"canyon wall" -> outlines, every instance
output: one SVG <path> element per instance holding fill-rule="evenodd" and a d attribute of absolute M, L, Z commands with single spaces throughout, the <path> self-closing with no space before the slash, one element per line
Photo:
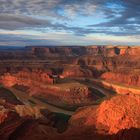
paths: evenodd
<path fill-rule="evenodd" d="M 62 139 L 65 140 L 85 140 L 85 139 L 89 140 L 93 139 L 98 140 L 120 140 L 124 139 L 131 140 L 139 140 L 140 132 L 140 120 L 139 116 L 140 100 L 140 95 L 118 95 L 114 97 L 103 102 L 97 106 L 91 106 L 79 108 L 72 116 L 69 120 L 68 123 L 64 121 L 62 122 L 61 118 L 57 116 L 58 115 L 47 110 L 42 110 L 41 108 L 22 105 L 17 105 L 13 108 L 5 107 L 2 108 L 2 104 L 0 100 L 1 105 L 0 112 L 0 135 L 1 139 L 5 140 L 12 139 L 25 140 L 23 139 L 30 140 L 43 140 L 41 139 L 58 140 Z M 62 127 L 67 126 L 64 128 Z"/>
<path fill-rule="evenodd" d="M 103 80 L 98 80 L 94 79 L 93 81 L 92 79 L 93 84 L 97 85 L 104 88 L 109 89 L 109 90 L 114 92 L 118 94 L 136 94 L 140 95 L 140 88 L 139 87 L 135 87 L 131 86 L 133 87 L 129 86 L 131 87 L 124 85 L 126 84 L 122 84 L 118 83 L 118 84 L 112 82 L 108 82 Z"/>
<path fill-rule="evenodd" d="M 46 47 L 48 48 L 42 47 L 32 47 L 32 53 L 39 57 L 48 56 L 46 55 L 51 56 L 55 56 L 53 55 L 59 56 L 63 55 L 67 56 L 86 55 L 100 55 L 107 56 L 124 55 L 139 55 L 140 51 L 140 48 L 137 46 L 132 48 L 128 46 L 84 46 L 86 47 L 81 46 L 77 46 L 73 47 L 65 46 L 66 47 L 62 46 L 64 47 Z"/>
<path fill-rule="evenodd" d="M 37 82 L 38 84 L 39 82 L 42 83 L 53 84 L 54 81 L 47 73 L 39 71 L 31 71 L 33 72 L 27 71 L 19 71 L 19 72 L 14 74 L 8 73 L 4 73 L 6 74 L 2 75 L 0 80 L 2 84 L 6 85 L 4 86 L 10 87 L 16 84 L 28 86 L 29 85 L 31 85 Z"/>
<path fill-rule="evenodd" d="M 113 72 L 115 73 L 111 72 L 107 72 L 103 74 L 102 73 L 101 77 L 103 80 L 110 81 L 111 83 L 111 81 L 115 83 L 116 81 L 116 83 L 125 84 L 129 86 L 134 86 L 139 87 L 140 85 L 140 74 L 139 76 L 140 73 L 132 72 L 126 73 L 128 72 L 121 72 L 123 73 L 119 72 Z"/>
<path fill-rule="evenodd" d="M 140 50 L 139 46 L 131 46 L 133 47 L 127 46 L 107 46 L 101 45 L 103 46 L 97 45 L 99 46 L 94 45 L 96 46 L 58 46 L 60 47 L 52 46 L 48 46 L 44 47 L 38 46 L 28 46 L 23 49 L 19 50 L 1 50 L 0 55 L 0 59 L 4 60 L 9 59 L 32 59 L 41 58 L 41 59 L 49 57 L 74 56 L 92 55 L 99 55 L 113 57 L 111 56 L 124 55 L 132 55 L 134 56 L 139 55 L 140 51 Z"/>
<path fill-rule="evenodd" d="M 67 130 L 62 134 L 57 137 L 58 139 L 61 138 L 65 140 L 85 140 L 83 139 L 92 140 L 90 139 L 99 140 L 123 140 L 121 139 L 128 140 L 138 140 L 140 135 L 140 122 L 139 115 L 140 99 L 139 95 L 119 95 L 105 101 L 98 106 L 93 106 L 81 108 L 78 110 L 76 112 L 70 119 L 69 122 L 69 126 Z"/>

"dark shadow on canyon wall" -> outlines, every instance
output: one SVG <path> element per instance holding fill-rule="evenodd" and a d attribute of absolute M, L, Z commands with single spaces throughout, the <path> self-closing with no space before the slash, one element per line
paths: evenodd
<path fill-rule="evenodd" d="M 77 128 L 75 132 L 70 134 L 70 132 L 67 136 L 67 134 L 63 136 L 63 135 L 55 139 L 52 140 L 62 140 L 60 139 L 67 140 L 140 140 L 140 129 L 135 128 L 131 128 L 129 129 L 121 130 L 116 134 L 111 135 L 99 134 L 95 132 L 96 133 L 92 132 L 92 134 L 89 128 L 89 131 L 84 131 L 80 132 L 76 133 L 77 130 L 78 132 L 78 130 Z M 79 130 L 80 131 L 80 127 Z"/>

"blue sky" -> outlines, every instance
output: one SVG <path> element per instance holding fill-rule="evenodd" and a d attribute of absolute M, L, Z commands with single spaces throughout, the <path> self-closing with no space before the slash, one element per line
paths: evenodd
<path fill-rule="evenodd" d="M 0 45 L 16 46 L 37 45 L 97 45 L 139 45 L 140 43 L 140 0 L 77 0 L 0 0 Z"/>

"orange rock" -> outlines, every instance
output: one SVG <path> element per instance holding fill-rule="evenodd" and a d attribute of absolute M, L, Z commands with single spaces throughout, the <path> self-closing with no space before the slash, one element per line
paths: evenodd
<path fill-rule="evenodd" d="M 42 84 L 46 83 L 53 84 L 54 80 L 51 78 L 50 77 L 47 73 L 43 72 L 36 72 L 22 71 L 17 72 L 19 73 L 14 74 L 6 73 L 2 76 L 1 77 L 1 83 L 7 87 L 10 87 L 15 85 L 16 84 L 28 86 L 29 85 L 36 84 L 34 83 L 38 84 L 42 83 Z"/>
<path fill-rule="evenodd" d="M 17 78 L 11 75 L 9 74 L 11 73 L 5 73 L 1 78 L 2 85 L 3 83 L 6 87 L 10 87 L 17 83 Z"/>
<path fill-rule="evenodd" d="M 131 72 L 132 73 L 122 72 L 123 73 L 119 72 L 104 72 L 106 73 L 102 74 L 101 78 L 103 78 L 105 80 L 114 82 L 119 83 L 120 83 L 133 86 L 138 86 L 139 88 L 140 84 L 140 78 L 139 73 Z"/>
<path fill-rule="evenodd" d="M 84 109 L 81 109 L 74 114 L 70 120 L 71 129 L 79 126 L 82 128 L 80 129 L 86 129 L 91 127 L 96 128 L 96 129 L 98 133 L 109 134 L 115 134 L 119 132 L 120 130 L 127 129 L 136 128 L 140 129 L 140 116 L 139 118 L 140 112 L 139 110 L 140 106 L 140 96 L 138 95 L 118 95 L 109 100 L 105 101 L 98 106 L 97 108 L 93 107 L 88 107 Z M 93 128 L 93 132 L 95 131 Z"/>

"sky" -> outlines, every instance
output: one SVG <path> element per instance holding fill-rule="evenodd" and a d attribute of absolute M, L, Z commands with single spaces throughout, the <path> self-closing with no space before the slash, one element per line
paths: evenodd
<path fill-rule="evenodd" d="M 0 46 L 18 46 L 41 45 L 97 45 L 140 45 L 140 0 L 0 0 Z"/>

